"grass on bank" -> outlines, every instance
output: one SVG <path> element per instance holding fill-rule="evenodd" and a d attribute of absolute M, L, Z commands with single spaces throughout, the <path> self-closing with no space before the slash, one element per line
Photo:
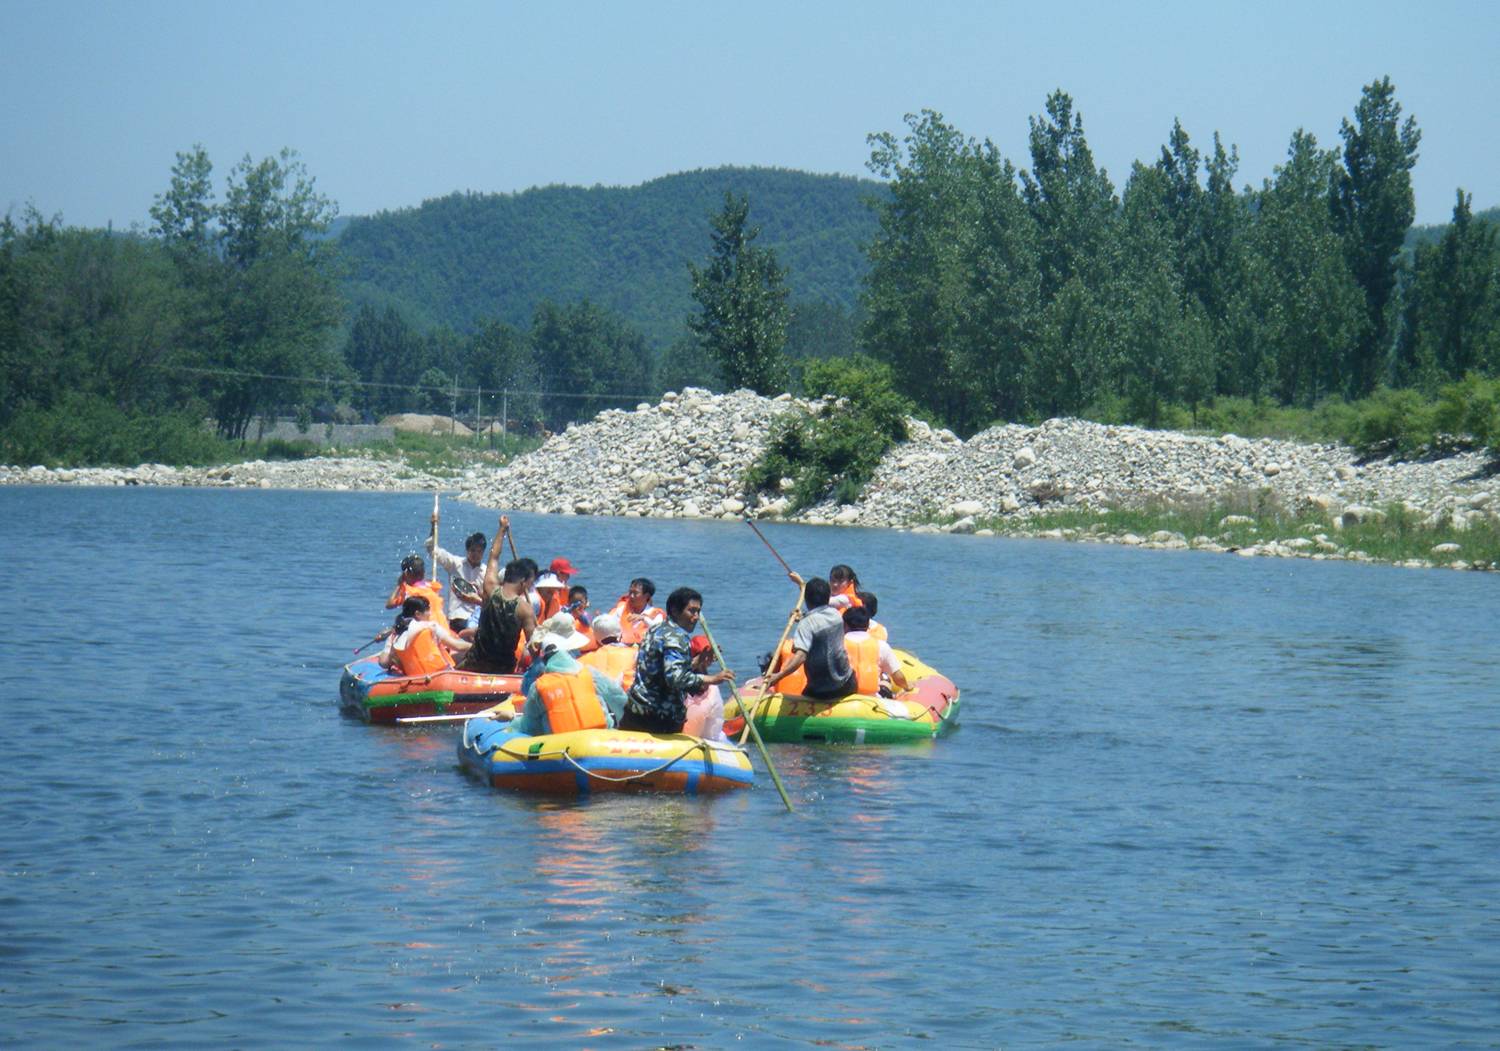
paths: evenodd
<path fill-rule="evenodd" d="M 1184 505 L 1155 502 L 1136 507 L 1098 511 L 1079 508 L 1061 508 L 1022 519 L 1013 516 L 977 519 L 976 527 L 1011 536 L 1033 536 L 1054 530 L 1076 537 L 1118 538 L 1130 533 L 1147 539 L 1160 530 L 1181 535 L 1190 545 L 1202 537 L 1225 548 L 1245 548 L 1274 541 L 1285 542 L 1301 538 L 1312 542 L 1299 550 L 1305 555 L 1325 554 L 1331 557 L 1355 557 L 1358 552 L 1375 561 L 1395 563 L 1417 560 L 1444 567 L 1460 561 L 1476 568 L 1500 568 L 1500 524 L 1488 516 L 1472 518 L 1465 527 L 1456 527 L 1450 518 L 1429 525 L 1428 516 L 1412 512 L 1398 502 L 1375 509 L 1380 513 L 1339 528 L 1325 515 L 1313 511 L 1294 512 L 1259 494 L 1233 500 Z M 1457 544 L 1458 550 L 1434 552 L 1435 546 Z"/>

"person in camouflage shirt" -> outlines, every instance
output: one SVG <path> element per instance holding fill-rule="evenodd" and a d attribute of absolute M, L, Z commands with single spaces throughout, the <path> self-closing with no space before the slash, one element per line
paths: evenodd
<path fill-rule="evenodd" d="M 710 685 L 733 680 L 733 673 L 726 669 L 707 676 L 695 673 L 691 666 L 689 637 L 696 628 L 702 609 L 702 596 L 695 589 L 683 587 L 672 592 L 666 603 L 666 621 L 648 630 L 638 652 L 634 681 L 627 695 L 625 709 L 619 728 L 654 733 L 676 733 L 681 731 L 686 715 L 686 698 Z"/>

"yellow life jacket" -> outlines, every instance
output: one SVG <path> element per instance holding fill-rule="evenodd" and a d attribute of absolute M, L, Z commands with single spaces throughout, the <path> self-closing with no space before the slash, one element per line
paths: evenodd
<path fill-rule="evenodd" d="M 551 733 L 563 733 L 579 730 L 605 728 L 607 724 L 604 708 L 598 697 L 591 674 L 586 667 L 575 673 L 547 672 L 538 677 L 535 684 L 538 696 L 545 708 Z"/>
<path fill-rule="evenodd" d="M 872 620 L 871 620 L 867 629 L 870 636 L 878 641 L 888 642 L 888 632 L 884 625 Z"/>
<path fill-rule="evenodd" d="M 422 626 L 408 636 L 404 647 L 400 645 L 393 646 L 393 651 L 402 673 L 408 676 L 426 675 L 445 670 L 453 665 L 438 642 L 433 626 L 429 623 Z"/>

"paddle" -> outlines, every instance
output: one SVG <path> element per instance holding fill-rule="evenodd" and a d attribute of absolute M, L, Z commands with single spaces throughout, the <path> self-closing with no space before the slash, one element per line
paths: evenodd
<path fill-rule="evenodd" d="M 746 518 L 743 520 L 755 533 L 767 547 L 789 575 L 793 574 L 793 570 L 770 543 L 758 528 L 752 519 Z"/>
<path fill-rule="evenodd" d="M 472 713 L 464 714 L 449 714 L 426 716 L 400 717 L 394 721 L 399 724 L 408 724 L 465 721 L 475 718 L 485 718 L 493 715 L 502 705 L 498 704 L 489 708 Z"/>
<path fill-rule="evenodd" d="M 755 740 L 767 769 L 788 811 L 794 812 L 793 805 L 775 768 L 751 716 L 746 715 L 746 724 Z M 727 663 L 705 617 L 700 614 L 699 622 L 720 666 L 727 669 Z M 744 703 L 732 679 L 726 680 L 730 690 L 740 707 L 742 714 L 746 711 Z"/>
<path fill-rule="evenodd" d="M 392 628 L 387 628 L 381 630 L 376 636 L 354 650 L 352 654 L 357 655 L 372 645 L 384 641 L 392 632 Z"/>
<path fill-rule="evenodd" d="M 767 688 L 766 676 L 775 670 L 776 661 L 793 625 L 799 617 L 803 600 L 803 588 L 799 586 L 798 597 L 775 648 L 772 652 L 772 659 L 760 681 L 760 690 L 755 702 L 755 709 L 765 699 Z M 737 693 L 736 700 L 740 702 L 742 716 L 747 724 L 740 734 L 740 743 L 744 742 L 745 738 L 752 729 L 754 709 L 747 710 Z M 758 739 L 758 729 L 756 733 Z"/>

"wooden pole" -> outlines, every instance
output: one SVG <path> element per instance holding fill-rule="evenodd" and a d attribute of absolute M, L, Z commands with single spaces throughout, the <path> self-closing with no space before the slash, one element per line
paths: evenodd
<path fill-rule="evenodd" d="M 793 805 L 754 723 L 753 716 L 745 713 L 746 724 L 749 728 L 769 773 L 789 813 L 794 811 Z M 701 616 L 699 621 L 720 665 L 727 670 L 728 666 L 705 617 Z M 732 679 L 728 681 L 729 688 L 740 708 L 743 715 L 746 711 L 745 705 Z"/>

